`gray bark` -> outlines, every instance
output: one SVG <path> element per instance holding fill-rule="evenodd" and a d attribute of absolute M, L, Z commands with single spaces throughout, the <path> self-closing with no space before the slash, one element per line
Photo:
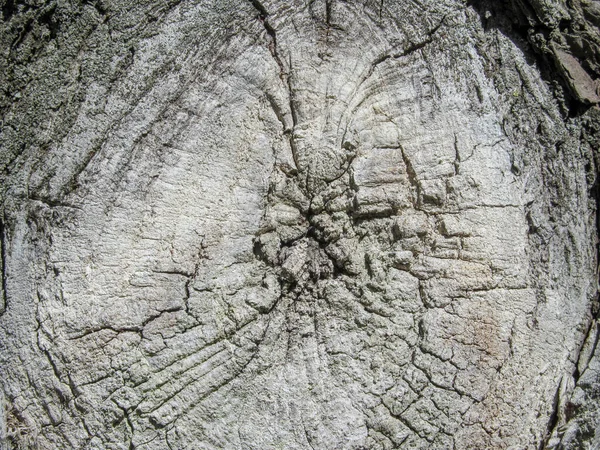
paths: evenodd
<path fill-rule="evenodd" d="M 600 444 L 597 251 L 597 153 L 600 124 L 596 80 L 600 75 L 600 8 L 595 1 L 543 0 L 469 3 L 457 0 L 271 1 L 219 0 L 128 1 L 4 0 L 0 33 L 2 92 L 0 150 L 1 250 L 0 381 L 7 405 L 2 414 L 6 448 L 167 449 L 487 449 L 598 448 Z"/>

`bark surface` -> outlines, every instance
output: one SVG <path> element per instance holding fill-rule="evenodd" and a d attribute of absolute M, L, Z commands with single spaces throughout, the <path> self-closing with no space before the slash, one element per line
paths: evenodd
<path fill-rule="evenodd" d="M 0 409 L 0 440 L 6 448 L 165 449 L 582 449 L 600 446 L 600 357 L 597 316 L 597 173 L 600 120 L 596 79 L 600 78 L 600 5 L 597 1 L 321 0 L 133 0 L 4 0 L 0 28 L 0 120 L 0 267 L 2 274 L 0 312 L 0 380 L 5 407 Z"/>

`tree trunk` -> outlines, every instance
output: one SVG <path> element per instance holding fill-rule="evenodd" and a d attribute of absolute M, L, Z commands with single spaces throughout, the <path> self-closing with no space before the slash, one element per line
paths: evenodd
<path fill-rule="evenodd" d="M 0 378 L 6 405 L 0 415 L 5 448 L 76 449 L 582 449 L 600 446 L 600 353 L 597 349 L 597 154 L 600 125 L 596 79 L 600 77 L 600 2 L 580 0 L 461 1 L 457 0 L 263 0 L 3 0 L 1 29 L 0 235 L 1 239 Z"/>

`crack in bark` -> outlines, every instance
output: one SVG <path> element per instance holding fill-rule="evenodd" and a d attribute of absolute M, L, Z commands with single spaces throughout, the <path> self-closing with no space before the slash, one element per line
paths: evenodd
<path fill-rule="evenodd" d="M 402 51 L 398 53 L 388 53 L 377 58 L 372 64 L 366 76 L 358 83 L 358 88 L 369 78 L 371 77 L 378 66 L 389 59 L 398 59 L 407 56 L 420 50 L 429 44 L 433 42 L 434 36 L 444 24 L 446 17 L 445 15 L 437 25 L 436 25 L 430 30 L 426 32 L 427 37 L 422 41 L 415 43 L 411 43 Z"/>
<path fill-rule="evenodd" d="M 561 405 L 560 398 L 560 392 L 562 384 L 563 378 L 562 376 L 559 381 L 557 389 L 554 396 L 552 406 L 552 410 L 547 424 L 546 431 L 539 444 L 538 450 L 542 450 L 546 449 L 548 443 L 555 430 L 559 424 L 559 409 Z"/>
<path fill-rule="evenodd" d="M 458 137 L 455 132 L 454 137 L 454 142 L 455 158 L 453 163 L 454 171 L 454 175 L 456 176 L 460 174 L 460 166 L 461 160 L 458 143 Z"/>
<path fill-rule="evenodd" d="M 64 202 L 34 193 L 28 197 L 28 200 L 31 200 L 40 202 L 49 208 L 64 208 L 75 209 L 80 211 L 84 211 L 80 207 Z"/>
<path fill-rule="evenodd" d="M 113 400 L 113 402 L 123 413 L 123 419 L 120 419 L 118 423 L 112 425 L 116 425 L 124 419 L 130 432 L 130 436 L 128 449 L 130 450 L 134 450 L 135 448 L 134 443 L 133 445 L 134 426 L 130 416 L 130 410 L 119 405 Z"/>
<path fill-rule="evenodd" d="M 5 221 L 0 218 L 0 271 L 1 281 L 0 304 L 0 316 L 6 311 L 7 307 L 7 280 L 8 276 L 7 271 L 7 254 L 6 243 L 7 239 L 6 232 Z"/>
<path fill-rule="evenodd" d="M 268 44 L 268 48 L 280 71 L 280 77 L 288 92 L 290 113 L 292 120 L 292 129 L 288 131 L 283 120 L 283 116 L 280 109 L 276 104 L 271 96 L 267 97 L 274 111 L 284 128 L 284 132 L 288 137 L 294 163 L 297 170 L 300 170 L 297 145 L 294 139 L 294 130 L 298 122 L 298 118 L 297 109 L 294 98 L 294 92 L 291 81 L 291 60 L 287 71 L 283 61 L 279 53 L 279 49 L 277 41 L 277 35 L 275 30 L 269 21 L 269 13 L 264 6 L 257 0 L 249 0 L 252 5 L 259 13 L 259 19 L 263 25 L 266 32 L 270 39 Z"/>
<path fill-rule="evenodd" d="M 599 325 L 595 317 L 590 324 L 586 333 L 586 336 L 578 353 L 576 362 L 575 363 L 575 371 L 573 377 L 576 384 L 578 381 L 585 372 L 591 360 L 596 353 L 600 339 L 600 332 Z M 581 362 L 582 352 L 593 332 L 594 334 L 594 341 L 590 350 L 589 355 L 589 359 L 585 362 L 585 366 L 580 369 L 579 366 Z"/>
<path fill-rule="evenodd" d="M 415 198 L 411 198 L 413 205 L 416 210 L 419 210 L 419 206 L 420 188 L 417 176 L 415 171 L 411 160 L 407 156 L 403 146 L 399 146 L 401 153 L 402 159 L 406 167 L 407 174 L 409 182 L 414 191 Z"/>

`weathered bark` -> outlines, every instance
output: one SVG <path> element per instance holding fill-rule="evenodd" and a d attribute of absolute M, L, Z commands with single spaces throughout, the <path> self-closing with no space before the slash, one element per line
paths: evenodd
<path fill-rule="evenodd" d="M 600 352 L 597 348 L 597 154 L 600 120 L 595 80 L 600 76 L 600 9 L 597 2 L 546 0 L 468 3 L 454 0 L 299 1 L 217 0 L 189 1 L 33 1 L 23 4 L 10 0 L 2 5 L 1 186 L 2 314 L 0 318 L 0 377 L 7 404 L 2 419 L 8 448 L 251 449 L 492 449 L 591 448 L 598 444 Z"/>

